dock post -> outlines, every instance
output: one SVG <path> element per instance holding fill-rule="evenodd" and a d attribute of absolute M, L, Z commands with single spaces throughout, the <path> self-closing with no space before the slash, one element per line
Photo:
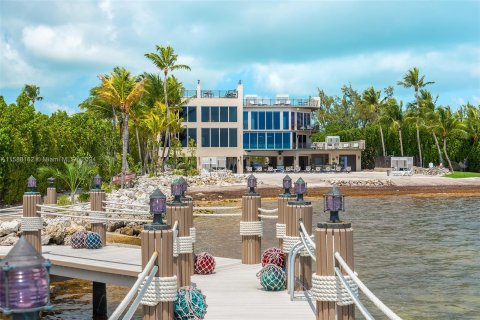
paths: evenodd
<path fill-rule="evenodd" d="M 90 202 L 91 210 L 94 211 L 101 212 L 105 211 L 104 206 L 104 201 L 106 200 L 106 196 L 105 191 L 101 189 L 101 178 L 98 174 L 94 179 L 94 188 L 90 190 Z M 98 233 L 100 236 L 102 241 L 102 245 L 105 246 L 107 245 L 106 230 L 106 222 L 99 220 L 95 220 L 96 222 L 91 223 L 92 227 L 92 231 Z"/>
<path fill-rule="evenodd" d="M 191 205 L 181 201 L 181 199 L 184 188 L 183 182 L 177 179 L 171 185 L 174 201 L 167 203 L 166 210 L 166 218 L 167 224 L 173 226 L 176 220 L 178 223 L 178 233 L 173 246 L 173 259 L 174 273 L 177 277 L 177 282 L 179 287 L 191 285 L 191 278 L 193 271 L 193 254 L 192 239 L 190 235 L 190 230 L 193 219 L 193 215 L 191 209 Z"/>
<path fill-rule="evenodd" d="M 313 276 L 315 282 L 312 289 L 312 294 L 316 300 L 316 320 L 338 319 L 353 320 L 355 317 L 353 300 L 348 296 L 343 296 L 342 293 L 337 292 L 333 299 L 330 293 L 325 295 L 321 287 L 321 283 L 336 287 L 342 287 L 335 273 L 335 267 L 339 268 L 353 291 L 357 293 L 358 289 L 351 281 L 347 275 L 346 271 L 341 268 L 335 257 L 335 253 L 338 252 L 351 270 L 354 270 L 353 243 L 353 231 L 351 224 L 340 220 L 339 211 L 345 211 L 344 198 L 343 194 L 334 186 L 331 190 L 324 195 L 324 212 L 329 211 L 330 215 L 329 221 L 318 223 L 315 232 L 316 254 L 316 262 L 317 260 L 316 272 Z"/>
<path fill-rule="evenodd" d="M 284 239 L 283 246 L 284 251 L 287 253 L 287 262 L 288 260 L 288 253 L 293 246 L 300 240 L 299 221 L 302 220 L 306 230 L 310 236 L 312 233 L 312 224 L 313 208 L 311 202 L 303 200 L 303 196 L 306 191 L 306 183 L 300 177 L 295 184 L 295 188 L 297 195 L 297 200 L 287 202 L 286 223 L 286 235 Z M 308 253 L 305 250 L 301 252 L 299 257 L 296 257 L 294 270 L 295 276 L 295 284 L 288 283 L 288 287 L 294 285 L 294 291 L 303 291 L 311 288 L 312 270 L 312 260 Z"/>
<path fill-rule="evenodd" d="M 37 205 L 41 203 L 41 196 L 39 192 L 36 192 L 36 179 L 31 175 L 28 180 L 28 191 L 24 193 L 23 198 L 23 211 L 21 224 L 21 228 L 22 232 L 26 239 L 38 252 L 42 253 L 41 240 L 41 233 L 43 226 L 43 221 L 38 209 Z"/>
<path fill-rule="evenodd" d="M 287 174 L 283 180 L 284 193 L 278 195 L 278 218 L 276 226 L 276 237 L 278 238 L 279 248 L 283 248 L 283 238 L 286 234 L 286 219 L 287 205 L 289 201 L 293 201 L 296 197 L 295 195 L 290 193 L 290 189 L 292 184 L 291 179 Z"/>
<path fill-rule="evenodd" d="M 93 315 L 93 319 L 108 319 L 107 314 L 107 305 L 106 284 L 104 283 L 96 282 L 92 282 L 92 299 Z"/>
<path fill-rule="evenodd" d="M 261 263 L 261 238 L 263 234 L 263 225 L 258 216 L 258 210 L 261 206 L 261 196 L 254 190 L 257 184 L 256 179 L 253 175 L 250 175 L 247 182 L 248 183 L 249 191 L 242 196 L 242 218 L 240 222 L 240 234 L 242 237 L 242 264 L 257 264 Z"/>
<path fill-rule="evenodd" d="M 193 221 L 193 201 L 192 197 L 184 195 L 183 197 L 182 195 L 181 201 L 188 205 L 187 220 L 187 226 L 189 229 L 189 234 L 188 234 L 192 239 L 192 253 L 188 254 L 187 255 L 188 261 L 188 265 L 190 269 L 190 274 L 193 275 L 194 273 L 194 245 L 196 241 L 196 229 L 194 228 Z"/>
<path fill-rule="evenodd" d="M 154 279 L 159 281 L 159 278 L 169 278 L 174 276 L 173 253 L 173 231 L 171 226 L 163 223 L 161 216 L 165 211 L 165 197 L 158 189 L 158 193 L 162 196 L 155 199 L 151 196 L 150 201 L 151 212 L 154 214 L 154 223 L 145 225 L 143 230 L 140 235 L 141 241 L 142 265 L 142 269 L 145 268 L 153 253 L 157 252 L 157 258 L 154 264 L 159 267 Z M 173 299 L 169 298 L 162 298 L 157 296 L 158 292 L 156 286 L 161 282 L 157 281 L 155 284 L 155 290 L 154 295 L 158 302 L 146 301 L 142 300 L 143 308 L 143 320 L 171 320 L 174 316 L 174 308 Z M 152 210 L 156 205 L 159 209 L 160 214 Z M 154 202 L 158 200 L 158 206 Z M 175 279 L 171 280 L 175 283 Z"/>
<path fill-rule="evenodd" d="M 45 199 L 44 204 L 51 205 L 56 205 L 57 203 L 57 195 L 55 185 L 55 178 L 52 177 L 47 179 L 48 185 L 47 191 Z"/>

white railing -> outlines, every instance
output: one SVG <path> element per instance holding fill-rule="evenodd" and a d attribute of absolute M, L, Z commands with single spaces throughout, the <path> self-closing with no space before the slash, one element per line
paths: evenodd
<path fill-rule="evenodd" d="M 158 270 L 158 266 L 154 265 L 158 255 L 159 254 L 155 251 L 152 256 L 143 270 L 138 276 L 138 278 L 130 290 L 122 301 L 109 318 L 109 320 L 115 320 L 119 319 L 129 304 L 131 303 L 130 307 L 125 314 L 122 319 L 127 320 L 131 319 L 134 313 L 138 307 L 147 289 L 152 281 L 154 276 Z M 139 293 L 138 290 L 143 283 L 144 284 Z M 135 300 L 132 303 L 132 299 L 136 296 Z"/>

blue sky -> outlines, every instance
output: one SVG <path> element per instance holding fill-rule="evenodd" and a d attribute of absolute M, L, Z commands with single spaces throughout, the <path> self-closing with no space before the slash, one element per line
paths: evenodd
<path fill-rule="evenodd" d="M 0 94 L 12 103 L 25 83 L 33 83 L 40 86 L 44 100 L 36 105 L 43 112 L 50 113 L 58 109 L 74 112 L 78 110 L 78 104 L 88 96 L 89 89 L 99 82 L 97 75 L 108 72 L 116 65 L 125 66 L 134 73 L 155 72 L 155 67 L 144 57 L 144 53 L 153 51 L 156 44 L 173 46 L 180 58 L 180 62 L 191 66 L 191 72 L 182 71 L 175 73 L 187 89 L 194 89 L 199 78 L 204 89 L 232 89 L 241 78 L 244 85 L 244 92 L 257 94 L 263 97 L 273 97 L 278 93 L 288 93 L 292 98 L 316 95 L 319 87 L 331 95 L 340 93 L 341 85 L 351 83 L 354 88 L 362 90 L 371 85 L 380 88 L 396 84 L 410 67 L 417 66 L 428 81 L 436 81 L 429 88 L 434 95 L 439 94 L 439 103 L 455 107 L 468 101 L 480 105 L 480 1 L 255 1 L 90 1 L 0 0 Z M 395 86 L 396 97 L 408 101 L 412 100 L 412 91 Z"/>

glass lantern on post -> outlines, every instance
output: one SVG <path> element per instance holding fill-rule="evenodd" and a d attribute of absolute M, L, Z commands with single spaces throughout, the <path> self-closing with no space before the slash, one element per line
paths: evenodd
<path fill-rule="evenodd" d="M 188 185 L 188 184 L 185 178 L 183 177 L 181 177 L 177 179 L 182 186 L 182 190 L 181 199 L 185 198 L 185 192 L 187 191 Z"/>
<path fill-rule="evenodd" d="M 182 182 L 178 179 L 177 179 L 171 183 L 171 193 L 174 197 L 173 201 L 169 204 L 174 206 L 176 205 L 178 206 L 183 205 L 183 202 L 181 201 L 181 197 L 184 192 L 184 186 Z"/>
<path fill-rule="evenodd" d="M 13 320 L 32 320 L 39 319 L 39 312 L 43 310 L 51 310 L 50 299 L 50 280 L 49 271 L 51 264 L 49 260 L 44 259 L 42 255 L 22 236 L 13 247 L 4 259 L 0 263 L 0 311 L 6 315 L 13 315 Z"/>
<path fill-rule="evenodd" d="M 94 186 L 94 191 L 100 191 L 101 189 L 102 177 L 98 174 L 93 178 Z"/>
<path fill-rule="evenodd" d="M 166 196 L 162 193 L 160 189 L 156 188 L 150 196 L 150 212 L 153 216 L 153 223 L 144 225 L 144 230 L 165 230 L 171 227 L 163 222 L 163 216 L 166 211 Z"/>
<path fill-rule="evenodd" d="M 28 191 L 24 194 L 31 195 L 35 195 L 40 193 L 36 192 L 36 188 L 37 184 L 36 183 L 36 179 L 31 175 L 27 180 L 27 185 Z"/>
<path fill-rule="evenodd" d="M 324 194 L 324 212 L 329 211 L 330 213 L 330 222 L 335 223 L 341 222 L 339 216 L 339 211 L 345 211 L 344 202 L 344 195 L 338 190 L 336 186 L 333 186 L 331 190 Z"/>
<path fill-rule="evenodd" d="M 290 195 L 290 189 L 292 186 L 292 179 L 287 175 L 283 178 L 282 185 L 284 189 L 284 194 L 286 195 Z"/>
<path fill-rule="evenodd" d="M 55 178 L 53 177 L 51 177 L 47 179 L 48 188 L 54 188 L 55 186 Z"/>
<path fill-rule="evenodd" d="M 257 181 L 256 177 L 252 174 L 247 178 L 247 186 L 249 189 L 249 194 L 256 194 L 255 188 L 257 187 Z"/>

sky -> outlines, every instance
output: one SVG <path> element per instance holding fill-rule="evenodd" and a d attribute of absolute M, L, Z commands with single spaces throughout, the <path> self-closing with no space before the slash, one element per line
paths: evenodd
<path fill-rule="evenodd" d="M 174 72 L 186 89 L 195 89 L 197 80 L 201 80 L 202 89 L 233 90 L 240 79 L 244 83 L 244 94 L 256 94 L 262 97 L 274 98 L 276 94 L 289 94 L 291 98 L 315 96 L 320 88 L 330 95 L 340 95 L 343 84 L 350 84 L 360 92 L 370 86 L 379 89 L 394 85 L 396 97 L 406 102 L 413 101 L 413 91 L 396 85 L 409 68 L 418 67 L 427 81 L 436 81 L 427 88 L 435 95 L 439 95 L 438 104 L 449 105 L 455 108 L 467 102 L 480 105 L 480 1 L 245 1 L 140 1 L 104 0 L 98 1 L 74 0 L 0 0 L 0 93 L 9 103 L 14 101 L 26 83 L 39 85 L 44 100 L 35 104 L 39 110 L 49 114 L 61 109 L 71 113 L 79 111 L 78 104 L 88 97 L 90 88 L 100 83 L 97 75 L 108 73 L 116 66 L 124 66 L 135 74 L 158 71 L 143 54 L 155 51 L 155 45 L 171 45 L 179 55 L 179 63 L 190 65 L 191 71 Z"/>

